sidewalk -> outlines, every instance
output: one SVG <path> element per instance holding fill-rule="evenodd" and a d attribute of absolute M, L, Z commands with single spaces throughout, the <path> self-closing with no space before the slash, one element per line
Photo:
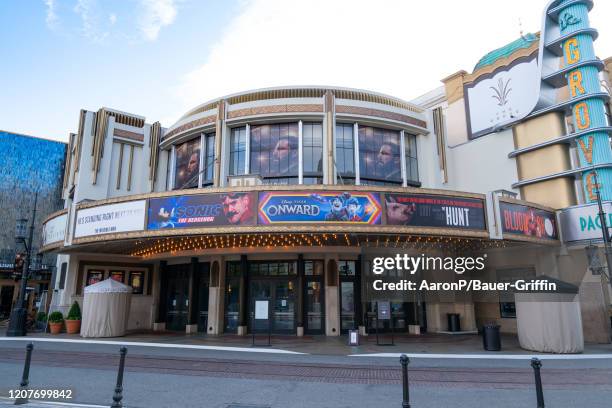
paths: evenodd
<path fill-rule="evenodd" d="M 347 346 L 347 336 L 328 337 L 324 336 L 272 336 L 270 347 L 252 347 L 252 335 L 245 336 L 229 335 L 214 336 L 198 334 L 187 335 L 182 333 L 142 331 L 128 333 L 125 337 L 105 338 L 83 338 L 78 335 L 38 333 L 29 333 L 27 337 L 54 340 L 84 340 L 99 343 L 109 342 L 132 343 L 150 343 L 168 346 L 172 345 L 201 346 L 212 349 L 240 348 L 255 352 L 284 352 L 316 355 L 341 356 L 367 354 L 394 353 L 475 355 L 479 354 L 502 355 L 531 356 L 534 352 L 521 349 L 516 335 L 502 335 L 502 352 L 484 352 L 481 336 L 473 334 L 444 334 L 398 335 L 394 336 L 394 346 L 377 345 L 376 335 L 360 336 L 360 346 Z M 583 355 L 612 354 L 612 344 L 586 344 Z M 267 344 L 268 336 L 257 336 L 256 345 Z M 389 344 L 391 340 L 391 335 L 380 335 L 380 343 Z"/>

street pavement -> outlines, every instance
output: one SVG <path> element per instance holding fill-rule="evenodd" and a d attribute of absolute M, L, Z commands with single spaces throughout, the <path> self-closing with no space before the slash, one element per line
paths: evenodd
<path fill-rule="evenodd" d="M 278 354 L 173 348 L 140 347 L 128 344 L 124 385 L 124 405 L 130 407 L 147 407 L 278 408 L 387 407 L 400 407 L 402 402 L 401 373 L 397 357 L 351 357 L 344 355 Z M 513 360 L 497 359 L 493 352 L 490 359 L 412 358 L 410 364 L 410 400 L 412 408 L 429 407 L 536 407 L 532 370 L 527 359 Z M 30 383 L 31 389 L 72 389 L 74 397 L 68 403 L 107 406 L 112 403 L 119 358 L 119 346 L 114 344 L 47 343 L 34 341 Z M 600 355 L 597 359 L 543 360 L 542 376 L 547 407 L 610 407 L 612 399 L 612 359 Z M 12 403 L 7 399 L 9 391 L 18 387 L 21 377 L 26 341 L 0 341 L 0 397 L 0 405 Z M 403 352 L 385 346 L 384 352 Z M 34 402 L 26 406 L 51 406 Z"/>

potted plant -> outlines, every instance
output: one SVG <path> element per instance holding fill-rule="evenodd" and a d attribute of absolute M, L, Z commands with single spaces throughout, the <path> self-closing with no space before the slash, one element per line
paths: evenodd
<path fill-rule="evenodd" d="M 48 323 L 51 334 L 59 334 L 62 328 L 63 323 L 64 321 L 63 314 L 59 311 L 55 311 L 51 313 L 50 313 L 48 317 Z"/>
<path fill-rule="evenodd" d="M 78 303 L 75 300 L 69 311 L 65 321 L 66 326 L 66 330 L 68 334 L 76 334 L 80 332 L 81 320 L 81 311 Z"/>
<path fill-rule="evenodd" d="M 36 319 L 36 327 L 38 330 L 42 330 L 44 331 L 47 320 L 47 315 L 46 313 L 41 311 L 42 312 L 38 312 Z"/>

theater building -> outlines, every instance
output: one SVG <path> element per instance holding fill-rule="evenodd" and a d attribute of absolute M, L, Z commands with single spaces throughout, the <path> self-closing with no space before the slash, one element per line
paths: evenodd
<path fill-rule="evenodd" d="M 585 340 L 608 342 L 610 337 L 608 284 L 590 271 L 585 248 L 568 246 L 562 239 L 557 213 L 593 202 L 596 183 L 607 201 L 612 193 L 610 144 L 606 142 L 610 129 L 606 113 L 610 96 L 597 80 L 605 74 L 605 64 L 591 53 L 596 31 L 588 26 L 589 0 L 567 2 L 553 1 L 544 13 L 542 33 L 527 36 L 485 55 L 470 74 L 463 70 L 442 80 L 443 86 L 411 102 L 365 90 L 328 87 L 283 87 L 243 92 L 214 99 L 197 106 L 168 128 L 140 116 L 107 108 L 80 112 L 77 131 L 70 136 L 64 179 L 65 209 L 48 218 L 43 235 L 46 251 L 60 252 L 54 306 L 61 309 L 83 298 L 83 287 L 109 277 L 134 287 L 128 329 L 167 330 L 214 335 L 231 333 L 241 335 L 268 328 L 255 318 L 255 301 L 269 300 L 270 331 L 277 334 L 336 336 L 357 327 L 365 334 L 375 329 L 409 333 L 447 332 L 447 313 L 458 313 L 462 331 L 475 331 L 481 325 L 495 320 L 509 334 L 517 330 L 513 300 L 494 295 L 414 292 L 401 300 L 391 299 L 392 323 L 376 321 L 370 281 L 373 259 L 401 254 L 440 256 L 486 256 L 486 270 L 466 276 L 503 280 L 546 275 L 578 286 Z M 570 11 L 580 16 L 580 23 L 566 25 Z M 400 270 L 387 273 L 401 278 Z"/>

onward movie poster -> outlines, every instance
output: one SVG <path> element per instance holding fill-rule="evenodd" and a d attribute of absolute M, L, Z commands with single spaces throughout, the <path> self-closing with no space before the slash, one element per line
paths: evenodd
<path fill-rule="evenodd" d="M 212 226 L 249 225 L 255 225 L 255 195 L 251 193 L 228 193 L 224 194 L 210 194 L 179 196 L 150 199 L 149 203 L 147 229 L 152 230 L 172 228 L 194 228 Z"/>
<path fill-rule="evenodd" d="M 332 222 L 363 224 L 380 224 L 382 209 L 379 194 L 375 193 L 319 192 L 267 192 L 259 194 L 259 224 L 291 223 Z"/>

